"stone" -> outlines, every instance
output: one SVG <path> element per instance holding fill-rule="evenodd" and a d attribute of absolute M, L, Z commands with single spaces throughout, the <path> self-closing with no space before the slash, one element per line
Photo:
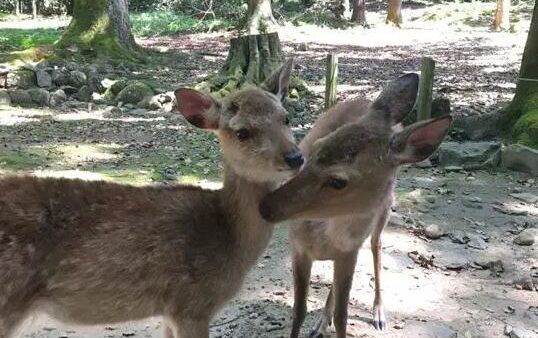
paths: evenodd
<path fill-rule="evenodd" d="M 494 167 L 499 164 L 501 153 L 501 144 L 498 142 L 465 142 L 461 143 L 457 142 L 444 142 L 439 148 L 439 164 L 444 167 L 453 166 L 461 166 L 465 169 L 478 169 L 488 167 Z"/>
<path fill-rule="evenodd" d="M 401 215 L 395 212 L 391 212 L 388 223 L 389 225 L 399 227 L 405 227 L 405 221 Z"/>
<path fill-rule="evenodd" d="M 305 42 L 302 42 L 298 44 L 296 48 L 297 48 L 297 51 L 308 51 L 310 48 L 309 43 Z"/>
<path fill-rule="evenodd" d="M 534 176 L 538 176 L 538 150 L 523 145 L 517 144 L 513 144 L 508 146 L 507 146 L 502 149 L 502 156 L 501 164 L 503 168 L 509 169 L 517 171 L 524 172 L 528 173 Z"/>
<path fill-rule="evenodd" d="M 120 108 L 111 106 L 107 108 L 103 114 L 103 117 L 106 118 L 117 118 L 122 116 L 123 114 L 122 110 Z"/>
<path fill-rule="evenodd" d="M 142 108 L 139 108 L 129 111 L 129 115 L 139 116 L 143 116 L 147 114 L 149 112 L 146 109 Z"/>
<path fill-rule="evenodd" d="M 87 83 L 92 92 L 100 93 L 104 92 L 105 89 L 102 83 L 101 77 L 99 73 L 94 69 L 90 69 L 88 72 L 87 79 Z"/>
<path fill-rule="evenodd" d="M 8 92 L 4 90 L 0 90 L 0 106 L 7 106 L 11 105 L 11 98 Z"/>
<path fill-rule="evenodd" d="M 503 120 L 503 114 L 498 112 L 482 114 L 461 117 L 454 120 L 452 127 L 454 129 L 460 130 L 464 138 L 475 141 L 494 138 L 500 136 L 500 126 Z"/>
<path fill-rule="evenodd" d="M 8 87 L 15 87 L 18 89 L 27 89 L 32 88 L 36 86 L 36 76 L 34 71 L 26 69 L 19 69 L 8 73 L 7 77 L 7 81 Z"/>
<path fill-rule="evenodd" d="M 20 89 L 16 89 L 16 90 L 11 91 L 10 90 L 9 95 L 11 99 L 11 103 L 14 105 L 24 106 L 28 106 L 32 104 L 33 103 L 32 98 L 28 92 L 28 91 Z"/>
<path fill-rule="evenodd" d="M 75 70 L 70 73 L 71 79 L 70 84 L 75 87 L 78 88 L 79 88 L 87 84 L 87 78 L 86 74 L 80 71 L 76 70 Z"/>
<path fill-rule="evenodd" d="M 45 70 L 41 69 L 39 69 L 35 72 L 36 78 L 37 86 L 41 88 L 48 88 L 52 86 L 52 78 L 50 74 Z"/>
<path fill-rule="evenodd" d="M 415 166 L 419 168 L 425 169 L 430 168 L 433 166 L 432 163 L 430 159 L 427 159 L 420 162 L 415 163 Z"/>
<path fill-rule="evenodd" d="M 162 108 L 162 104 L 159 101 L 160 94 L 156 96 L 150 97 L 151 96 L 146 97 L 136 105 L 139 108 L 143 108 L 151 110 L 158 110 Z"/>
<path fill-rule="evenodd" d="M 58 68 L 53 70 L 51 75 L 53 83 L 57 85 L 58 86 L 63 86 L 68 85 L 71 83 L 71 79 L 70 72 L 67 70 L 63 68 Z"/>
<path fill-rule="evenodd" d="M 504 334 L 510 338 L 531 338 L 535 337 L 535 334 L 528 330 L 511 326 L 511 325 L 506 324 L 504 330 Z"/>
<path fill-rule="evenodd" d="M 437 118 L 442 116 L 449 115 L 451 110 L 450 104 L 450 100 L 446 97 L 442 96 L 434 97 L 432 101 L 431 112 L 431 118 Z M 416 122 L 417 118 L 417 112 L 418 111 L 414 110 L 404 119 L 403 124 L 406 126 Z"/>
<path fill-rule="evenodd" d="M 66 95 L 73 95 L 77 93 L 78 93 L 79 89 L 75 87 L 68 85 L 65 85 L 60 87 L 60 89 L 62 89 Z"/>
<path fill-rule="evenodd" d="M 467 243 L 468 247 L 480 250 L 484 250 L 488 247 L 487 246 L 484 240 L 480 237 L 476 236 L 472 236 L 469 242 Z"/>
<path fill-rule="evenodd" d="M 530 246 L 534 244 L 538 235 L 538 229 L 530 228 L 531 229 L 527 229 L 523 230 L 514 240 L 514 243 L 521 246 Z"/>
<path fill-rule="evenodd" d="M 136 81 L 128 85 L 119 92 L 116 97 L 115 102 L 122 102 L 125 104 L 136 104 L 143 100 L 146 97 L 153 95 L 153 91 L 149 86 L 142 82 Z"/>
<path fill-rule="evenodd" d="M 452 241 L 453 243 L 460 244 L 467 244 L 470 240 L 469 236 L 465 233 L 461 231 L 457 231 L 448 235 Z"/>
<path fill-rule="evenodd" d="M 509 195 L 517 199 L 530 204 L 538 203 L 538 196 L 535 195 L 530 193 L 513 193 Z"/>
<path fill-rule="evenodd" d="M 424 234 L 427 238 L 432 239 L 437 239 L 441 238 L 444 234 L 444 231 L 436 224 L 429 224 L 424 230 Z"/>
<path fill-rule="evenodd" d="M 34 88 L 36 89 L 32 89 L 28 90 L 29 95 L 30 94 L 32 101 L 40 106 L 49 106 L 50 94 L 47 90 L 40 88 Z"/>
<path fill-rule="evenodd" d="M 55 107 L 59 106 L 67 100 L 67 96 L 63 90 L 61 89 L 59 89 L 52 93 L 52 94 L 50 98 L 50 106 Z"/>
<path fill-rule="evenodd" d="M 87 85 L 83 85 L 79 90 L 77 94 L 77 99 L 80 101 L 87 102 L 91 101 L 93 92 L 89 86 Z"/>

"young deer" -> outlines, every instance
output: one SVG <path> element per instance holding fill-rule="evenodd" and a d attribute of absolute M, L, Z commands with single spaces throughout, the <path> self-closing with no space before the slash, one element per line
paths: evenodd
<path fill-rule="evenodd" d="M 451 116 L 416 123 L 398 132 L 396 127 L 409 112 L 415 101 L 419 77 L 415 74 L 408 74 L 389 84 L 375 101 L 358 100 L 338 105 L 320 118 L 300 146 L 309 159 L 301 172 L 284 185 L 264 198 L 260 206 L 260 212 L 268 221 L 277 222 L 288 219 L 298 219 L 290 228 L 295 294 L 291 338 L 298 336 L 307 311 L 306 304 L 311 268 L 313 260 L 334 260 L 334 284 L 327 299 L 324 313 L 311 332 L 310 337 L 322 337 L 333 318 L 338 338 L 346 338 L 347 307 L 358 251 L 367 237 L 371 235 L 371 244 L 374 261 L 375 283 L 374 322 L 376 328 L 382 329 L 386 327 L 380 290 L 381 254 L 381 244 L 380 235 L 387 221 L 393 199 L 393 188 L 398 166 L 420 161 L 431 155 L 442 141 L 451 123 Z"/>
<path fill-rule="evenodd" d="M 218 131 L 224 159 L 224 188 L 217 192 L 190 186 L 157 186 L 137 187 L 104 182 L 28 177 L 5 177 L 0 182 L 0 338 L 13 337 L 16 326 L 33 310 L 42 310 L 63 321 L 87 325 L 136 320 L 152 316 L 164 316 L 166 338 L 208 338 L 209 321 L 217 310 L 238 291 L 247 272 L 265 248 L 270 238 L 273 226 L 259 216 L 258 207 L 260 199 L 273 189 L 275 184 L 295 173 L 302 166 L 303 158 L 293 139 L 281 100 L 286 96 L 292 64 L 291 59 L 265 83 L 265 90 L 255 88 L 242 90 L 219 103 L 204 93 L 189 89 L 176 90 L 179 109 L 189 122 L 198 127 Z"/>

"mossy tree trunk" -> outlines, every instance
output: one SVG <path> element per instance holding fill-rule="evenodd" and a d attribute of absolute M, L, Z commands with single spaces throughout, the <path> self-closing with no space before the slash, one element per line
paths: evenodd
<path fill-rule="evenodd" d="M 274 72 L 281 64 L 283 60 L 281 45 L 278 34 L 275 32 L 267 34 L 247 35 L 231 39 L 229 53 L 224 65 L 218 73 L 199 85 L 198 88 L 200 88 L 215 92 L 224 97 L 231 92 L 240 88 L 246 84 L 259 84 Z"/>
<path fill-rule="evenodd" d="M 388 3 L 388 8 L 387 12 L 386 23 L 390 23 L 394 24 L 398 27 L 400 27 L 402 22 L 401 8 L 402 6 L 402 0 L 389 0 Z"/>
<path fill-rule="evenodd" d="M 130 30 L 127 0 L 75 0 L 73 11 L 73 17 L 70 24 L 58 43 L 58 47 L 63 48 L 75 46 L 79 48 L 83 53 L 88 53 L 98 55 L 104 55 L 113 58 L 132 58 L 136 56 L 138 49 L 133 36 Z"/>
<path fill-rule="evenodd" d="M 351 5 L 352 9 L 352 13 L 351 20 L 352 22 L 363 26 L 367 26 L 366 15 L 366 11 L 365 0 L 350 0 Z"/>
<path fill-rule="evenodd" d="M 535 3 L 528 36 L 524 50 L 520 72 L 515 95 L 509 109 L 510 119 L 515 122 L 512 127 L 511 136 L 514 141 L 529 145 L 538 148 L 538 0 Z"/>
<path fill-rule="evenodd" d="M 271 0 L 247 0 L 248 9 L 244 28 L 248 35 L 252 35 L 262 33 L 266 33 L 274 31 L 276 26 L 276 20 L 273 15 L 272 9 L 272 5 Z"/>
<path fill-rule="evenodd" d="M 510 30 L 510 14 L 511 0 L 497 0 L 496 9 L 494 19 L 492 23 L 492 29 L 497 31 L 506 30 Z"/>

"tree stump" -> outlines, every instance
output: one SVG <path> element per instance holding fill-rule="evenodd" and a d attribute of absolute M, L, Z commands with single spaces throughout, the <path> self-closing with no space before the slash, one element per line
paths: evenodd
<path fill-rule="evenodd" d="M 231 92 L 238 89 L 247 84 L 251 84 L 256 85 L 261 83 L 275 71 L 283 63 L 283 58 L 281 46 L 278 34 L 276 33 L 249 35 L 233 38 L 231 39 L 229 53 L 224 65 L 218 73 L 197 86 L 198 89 L 204 89 L 216 93 L 221 96 L 225 96 Z"/>

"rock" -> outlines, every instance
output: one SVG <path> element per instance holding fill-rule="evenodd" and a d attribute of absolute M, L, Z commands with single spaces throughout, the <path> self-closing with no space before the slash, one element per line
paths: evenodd
<path fill-rule="evenodd" d="M 28 91 L 20 89 L 19 89 L 8 92 L 11 99 L 11 104 L 16 105 L 23 106 L 23 107 L 31 105 L 33 102 L 29 92 Z"/>
<path fill-rule="evenodd" d="M 506 324 L 504 330 L 504 334 L 509 337 L 512 338 L 531 338 L 535 337 L 535 334 L 528 330 L 523 329 L 519 328 L 513 327 L 510 325 Z"/>
<path fill-rule="evenodd" d="M 153 95 L 153 90 L 149 86 L 142 82 L 136 81 L 128 85 L 119 92 L 116 97 L 115 101 L 120 102 L 133 104 L 137 104 L 145 98 Z"/>
<path fill-rule="evenodd" d="M 66 95 L 73 95 L 77 93 L 80 90 L 75 87 L 68 85 L 65 85 L 60 87 L 60 89 L 62 89 Z"/>
<path fill-rule="evenodd" d="M 162 104 L 159 101 L 159 95 L 151 97 L 149 96 L 145 98 L 137 104 L 138 109 L 139 108 L 143 108 L 153 110 L 158 110 L 162 108 Z"/>
<path fill-rule="evenodd" d="M 514 206 L 500 203 L 502 204 L 494 204 L 492 205 L 493 209 L 499 212 L 509 215 L 522 216 L 526 216 L 528 213 L 528 211 L 524 209 L 516 208 L 518 207 Z"/>
<path fill-rule="evenodd" d="M 0 90 L 0 106 L 9 106 L 11 103 L 11 98 L 8 92 L 4 90 Z"/>
<path fill-rule="evenodd" d="M 105 89 L 101 82 L 101 77 L 97 70 L 95 69 L 90 69 L 88 72 L 87 79 L 87 83 L 92 92 L 100 93 L 104 92 Z"/>
<path fill-rule="evenodd" d="M 129 115 L 140 116 L 144 116 L 149 112 L 146 109 L 142 108 L 139 108 L 129 111 Z"/>
<path fill-rule="evenodd" d="M 503 114 L 498 112 L 494 113 L 491 113 L 467 116 L 455 119 L 452 128 L 455 129 L 459 129 L 462 133 L 464 138 L 475 141 L 489 139 L 500 136 L 500 125 L 503 120 Z"/>
<path fill-rule="evenodd" d="M 108 107 L 104 113 L 103 112 L 103 117 L 106 118 L 117 118 L 122 116 L 123 114 L 122 110 L 120 108 L 116 107 Z"/>
<path fill-rule="evenodd" d="M 81 88 L 83 86 L 87 84 L 87 78 L 86 74 L 80 71 L 75 70 L 70 73 L 71 79 L 70 84 L 75 87 L 77 88 Z"/>
<path fill-rule="evenodd" d="M 509 195 L 517 199 L 530 204 L 538 203 L 538 196 L 535 195 L 530 193 L 513 193 Z"/>
<path fill-rule="evenodd" d="M 481 237 L 473 236 L 467 244 L 468 247 L 480 250 L 484 250 L 488 247 L 487 246 L 485 242 Z"/>
<path fill-rule="evenodd" d="M 40 88 L 34 88 L 36 89 L 32 89 L 28 90 L 29 95 L 30 94 L 32 101 L 40 106 L 49 106 L 50 94 L 47 90 Z"/>
<path fill-rule="evenodd" d="M 419 168 L 424 168 L 422 169 L 430 168 L 432 167 L 432 163 L 430 159 L 426 159 L 426 160 L 419 162 L 415 163 L 415 166 Z"/>
<path fill-rule="evenodd" d="M 433 98 L 432 102 L 431 111 L 431 118 L 435 118 L 447 115 L 449 115 L 451 110 L 450 105 L 450 101 L 447 97 L 441 96 Z M 417 112 L 418 111 L 414 110 L 404 119 L 403 124 L 406 126 L 416 122 L 417 118 Z"/>
<path fill-rule="evenodd" d="M 296 48 L 297 51 L 308 51 L 310 48 L 309 44 L 306 42 L 302 42 L 298 44 Z"/>
<path fill-rule="evenodd" d="M 77 99 L 84 102 L 88 102 L 91 101 L 93 92 L 89 86 L 87 85 L 85 85 L 81 87 L 77 94 Z"/>
<path fill-rule="evenodd" d="M 34 71 L 26 69 L 19 69 L 8 73 L 7 77 L 7 81 L 8 87 L 15 87 L 18 89 L 27 89 L 32 88 L 36 86 L 36 76 Z"/>
<path fill-rule="evenodd" d="M 63 90 L 61 89 L 59 89 L 52 93 L 52 94 L 50 98 L 50 106 L 55 107 L 59 106 L 67 100 L 67 96 Z"/>
<path fill-rule="evenodd" d="M 444 231 L 436 224 L 429 224 L 424 230 L 424 234 L 427 238 L 432 239 L 437 239 L 441 238 L 444 234 Z"/>
<path fill-rule="evenodd" d="M 70 72 L 67 70 L 63 68 L 58 68 L 60 69 L 55 69 L 53 70 L 51 75 L 53 83 L 57 85 L 58 86 L 63 86 L 68 85 L 71 83 L 71 79 Z"/>
<path fill-rule="evenodd" d="M 538 173 L 538 150 L 523 145 L 517 144 L 513 144 L 508 146 L 507 146 L 502 149 L 502 158 L 501 165 L 505 168 L 528 173 L 537 177 Z"/>
<path fill-rule="evenodd" d="M 538 235 L 538 229 L 530 228 L 531 229 L 526 229 L 521 232 L 514 240 L 514 243 L 521 246 L 530 246 L 534 244 Z"/>
<path fill-rule="evenodd" d="M 514 283 L 515 288 L 529 291 L 533 291 L 538 290 L 538 284 L 535 285 L 535 284 L 532 278 L 528 277 L 527 278 L 523 278 L 516 281 Z M 538 316 L 538 311 L 537 313 L 537 318 Z"/>
<path fill-rule="evenodd" d="M 37 86 L 41 88 L 48 88 L 52 86 L 52 78 L 50 74 L 45 70 L 41 69 L 39 69 L 35 72 L 36 78 Z"/>
<path fill-rule="evenodd" d="M 452 241 L 453 243 L 462 244 L 467 244 L 470 240 L 469 236 L 465 233 L 460 231 L 457 231 L 448 235 Z"/>
<path fill-rule="evenodd" d="M 395 212 L 391 212 L 388 223 L 389 225 L 399 227 L 404 227 L 405 225 L 405 221 L 401 215 Z"/>
<path fill-rule="evenodd" d="M 481 202 L 481 200 L 476 198 L 477 197 L 467 197 L 461 200 L 463 206 L 470 208 L 477 209 L 481 209 L 484 207 L 480 204 Z"/>
<path fill-rule="evenodd" d="M 439 148 L 439 162 L 442 167 L 453 166 L 461 166 L 465 169 L 476 169 L 488 167 L 493 167 L 497 166 L 500 160 L 501 152 L 501 144 L 498 142 L 465 142 L 461 143 L 455 142 L 444 142 Z"/>

